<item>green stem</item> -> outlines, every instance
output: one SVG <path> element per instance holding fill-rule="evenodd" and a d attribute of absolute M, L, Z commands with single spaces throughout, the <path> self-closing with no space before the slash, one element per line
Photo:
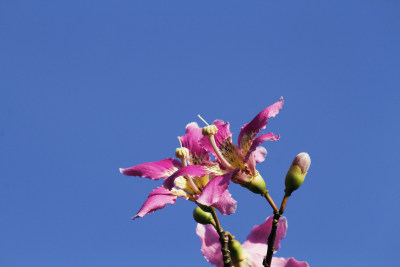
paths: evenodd
<path fill-rule="evenodd" d="M 266 189 L 263 195 L 271 206 L 272 208 L 275 213 L 278 212 L 278 209 L 276 205 L 268 193 L 268 189 L 267 191 Z"/>

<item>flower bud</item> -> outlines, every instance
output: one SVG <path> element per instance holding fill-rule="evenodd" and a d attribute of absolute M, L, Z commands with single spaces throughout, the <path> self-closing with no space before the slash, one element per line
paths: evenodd
<path fill-rule="evenodd" d="M 294 191 L 300 187 L 304 180 L 311 163 L 311 161 L 310 157 L 307 153 L 303 152 L 299 154 L 298 154 L 293 161 L 292 164 L 289 169 L 286 176 L 285 183 L 286 188 L 285 189 L 286 194 L 289 195 Z"/>
<path fill-rule="evenodd" d="M 209 125 L 207 126 L 202 128 L 202 134 L 205 136 L 215 135 L 218 131 L 218 128 L 214 125 Z"/>
<path fill-rule="evenodd" d="M 196 207 L 193 212 L 193 217 L 195 221 L 199 223 L 204 225 L 207 224 L 211 224 L 215 226 L 215 222 L 211 214 L 211 213 L 205 211 L 201 208 L 200 207 Z"/>
<path fill-rule="evenodd" d="M 244 251 L 240 242 L 234 239 L 230 239 L 228 243 L 228 248 L 230 252 L 232 261 L 235 267 L 236 266 L 248 266 L 245 255 L 245 251 Z"/>
<path fill-rule="evenodd" d="M 175 152 L 175 156 L 178 158 L 183 159 L 185 159 L 189 157 L 189 150 L 185 147 L 180 147 L 182 148 L 177 148 Z"/>

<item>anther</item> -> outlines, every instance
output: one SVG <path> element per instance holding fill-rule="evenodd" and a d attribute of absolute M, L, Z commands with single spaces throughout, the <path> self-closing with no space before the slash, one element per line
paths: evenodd
<path fill-rule="evenodd" d="M 214 125 L 209 125 L 199 114 L 198 117 L 208 126 L 203 127 L 202 129 L 202 133 L 204 136 L 208 136 L 215 135 L 218 131 L 217 127 Z"/>
<path fill-rule="evenodd" d="M 183 147 L 179 148 L 176 148 L 175 155 L 176 157 L 181 159 L 185 159 L 189 157 L 189 150 L 187 148 Z"/>

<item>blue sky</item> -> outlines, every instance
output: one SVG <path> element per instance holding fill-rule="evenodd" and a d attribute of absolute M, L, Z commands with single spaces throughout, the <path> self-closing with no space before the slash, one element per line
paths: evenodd
<path fill-rule="evenodd" d="M 171 157 L 179 144 L 176 137 L 184 133 L 186 124 L 197 119 L 199 113 L 211 123 L 215 118 L 230 121 L 235 141 L 241 126 L 251 120 L 257 113 L 283 96 L 286 103 L 278 116 L 270 121 L 266 130 L 282 135 L 280 141 L 266 144 L 268 159 L 258 166 L 274 200 L 281 202 L 284 176 L 294 156 L 307 150 L 313 161 L 304 185 L 290 198 L 286 211 L 289 227 L 277 256 L 307 260 L 311 266 L 395 266 L 398 251 L 400 198 L 398 193 L 399 107 L 400 18 L 398 1 L 314 1 L 123 1 L 0 1 L 0 234 L 0 266 L 208 266 L 200 251 L 200 242 L 194 231 L 195 223 L 191 216 L 194 204 L 181 200 L 159 212 L 134 221 L 129 220 L 139 209 L 149 193 L 161 182 L 120 175 L 118 168 Z M 262 223 L 272 212 L 265 200 L 234 184 L 229 188 L 238 203 L 237 214 L 221 218 L 223 226 L 243 242 L 253 225 Z"/>

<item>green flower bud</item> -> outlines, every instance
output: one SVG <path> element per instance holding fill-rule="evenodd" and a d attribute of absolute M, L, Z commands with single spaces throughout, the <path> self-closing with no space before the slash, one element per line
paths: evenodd
<path fill-rule="evenodd" d="M 207 224 L 211 224 L 215 226 L 215 222 L 211 214 L 211 213 L 205 211 L 201 208 L 200 207 L 196 207 L 193 212 L 193 217 L 195 221 L 199 223 L 204 225 Z"/>
<path fill-rule="evenodd" d="M 310 155 L 309 157 L 308 153 L 303 152 L 299 154 L 295 157 L 295 158 L 287 173 L 285 181 L 285 187 L 286 185 L 285 192 L 288 196 L 289 195 L 294 191 L 300 187 L 304 180 L 310 166 L 311 162 Z"/>
<path fill-rule="evenodd" d="M 245 251 L 244 251 L 240 242 L 234 239 L 230 239 L 228 243 L 228 248 L 230 252 L 232 261 L 235 266 L 248 266 L 247 263 L 245 255 Z"/>

